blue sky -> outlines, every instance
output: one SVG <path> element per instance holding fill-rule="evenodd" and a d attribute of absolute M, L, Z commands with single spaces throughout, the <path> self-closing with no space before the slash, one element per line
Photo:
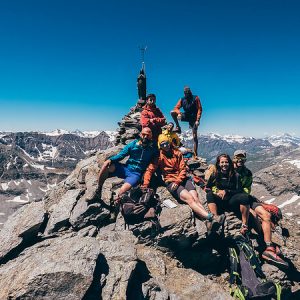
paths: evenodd
<path fill-rule="evenodd" d="M 112 130 L 117 128 L 117 123 L 137 101 L 136 79 L 140 66 L 139 45 L 148 45 L 145 55 L 148 91 L 157 94 L 157 103 L 170 121 L 169 113 L 182 94 L 183 86 L 188 84 L 194 93 L 200 96 L 204 109 L 200 127 L 200 133 L 215 132 L 223 134 L 237 134 L 255 136 L 285 132 L 300 135 L 300 2 L 295 0 L 288 1 L 270 0 L 227 0 L 145 1 L 130 0 L 126 1 L 76 0 L 29 0 L 25 1 L 3 0 L 0 4 L 0 100 L 1 108 L 0 131 L 20 131 L 65 129 L 70 130 Z"/>

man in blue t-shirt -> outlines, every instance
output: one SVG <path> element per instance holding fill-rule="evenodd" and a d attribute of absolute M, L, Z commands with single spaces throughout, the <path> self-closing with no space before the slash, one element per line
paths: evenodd
<path fill-rule="evenodd" d="M 137 185 L 141 179 L 143 174 L 151 161 L 156 156 L 158 156 L 158 151 L 156 145 L 153 145 L 152 140 L 152 132 L 150 128 L 147 127 L 143 128 L 139 139 L 135 140 L 127 145 L 116 155 L 111 157 L 105 161 L 100 171 L 98 181 L 98 185 L 99 193 L 101 193 L 101 189 L 104 183 L 107 178 L 115 176 L 124 179 L 124 183 L 121 187 L 119 191 L 118 198 L 132 187 Z M 120 163 L 119 161 L 123 160 L 126 156 L 130 156 L 125 164 Z"/>

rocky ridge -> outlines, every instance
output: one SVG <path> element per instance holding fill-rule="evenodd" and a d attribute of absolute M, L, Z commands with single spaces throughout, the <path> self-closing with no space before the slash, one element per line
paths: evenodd
<path fill-rule="evenodd" d="M 103 163 L 108 157 L 117 153 L 123 147 L 119 145 L 100 152 L 79 162 L 71 174 L 48 192 L 44 198 L 25 205 L 9 217 L 0 233 L 1 250 L 0 255 L 0 299 L 119 299 L 149 299 L 153 300 L 202 299 L 231 299 L 229 293 L 227 263 L 225 241 L 238 233 L 240 222 L 233 214 L 228 214 L 225 226 L 225 240 L 214 240 L 206 238 L 206 228 L 203 221 L 195 220 L 189 207 L 176 202 L 164 187 L 159 187 L 157 191 L 161 201 L 169 199 L 178 205 L 172 209 L 163 206 L 160 218 L 161 230 L 157 231 L 151 222 L 145 222 L 131 226 L 129 230 L 124 230 L 124 221 L 121 215 L 116 213 L 114 202 L 114 196 L 123 181 L 117 178 L 110 178 L 105 182 L 101 196 L 97 192 L 97 176 Z M 299 293 L 299 248 L 299 236 L 292 221 L 285 220 L 284 225 L 290 230 L 290 237 L 283 251 L 294 267 L 290 272 L 285 273 L 273 266 L 263 264 L 264 270 L 269 277 L 281 282 L 284 289 L 284 299 L 294 299 Z M 203 190 L 197 189 L 203 202 L 205 198 Z M 201 161 L 200 169 L 206 165 Z M 257 242 L 254 234 L 253 243 Z"/>

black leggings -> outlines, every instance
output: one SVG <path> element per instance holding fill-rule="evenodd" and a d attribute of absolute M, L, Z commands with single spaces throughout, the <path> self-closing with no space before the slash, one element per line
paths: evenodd
<path fill-rule="evenodd" d="M 231 196 L 226 196 L 223 200 L 215 194 L 212 191 L 208 192 L 206 196 L 208 204 L 213 203 L 214 203 L 219 207 L 226 209 L 235 209 L 241 205 L 250 205 L 251 201 L 249 195 L 245 193 L 238 193 Z"/>

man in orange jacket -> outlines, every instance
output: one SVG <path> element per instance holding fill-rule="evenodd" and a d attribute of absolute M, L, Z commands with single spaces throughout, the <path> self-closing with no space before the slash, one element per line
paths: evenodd
<path fill-rule="evenodd" d="M 146 104 L 143 109 L 141 116 L 140 122 L 142 126 L 142 128 L 148 127 L 151 129 L 152 133 L 152 138 L 154 142 L 157 142 L 158 137 L 161 133 L 162 131 L 161 127 L 165 125 L 166 124 L 166 120 L 160 109 L 156 106 L 156 98 L 155 94 L 148 94 Z"/>
<path fill-rule="evenodd" d="M 207 212 L 199 200 L 198 194 L 192 181 L 187 175 L 186 168 L 181 152 L 173 147 L 173 146 L 165 135 L 161 134 L 158 139 L 160 151 L 158 158 L 154 159 L 154 161 L 150 163 L 144 175 L 143 187 L 148 187 L 153 173 L 159 168 L 162 174 L 164 182 L 165 182 L 170 193 L 177 199 L 179 199 L 188 204 L 195 214 L 202 219 L 206 219 L 209 231 L 215 231 L 221 227 L 224 220 L 224 215 L 214 217 L 213 214 Z"/>
<path fill-rule="evenodd" d="M 171 115 L 177 127 L 176 127 L 174 131 L 181 134 L 181 129 L 178 120 L 180 120 L 184 122 L 188 122 L 193 134 L 194 146 L 194 156 L 197 157 L 198 153 L 198 139 L 197 132 L 200 120 L 202 113 L 202 107 L 200 99 L 197 95 L 193 95 L 191 90 L 188 86 L 184 86 L 184 97 L 180 98 L 173 111 L 171 111 Z M 183 107 L 184 112 L 179 111 Z"/>

